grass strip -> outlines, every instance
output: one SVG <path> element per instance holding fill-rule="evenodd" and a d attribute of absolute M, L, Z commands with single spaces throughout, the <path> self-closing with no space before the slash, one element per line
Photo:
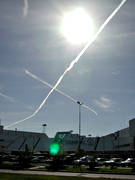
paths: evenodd
<path fill-rule="evenodd" d="M 118 179 L 102 178 L 93 178 L 77 177 L 61 176 L 52 176 L 48 175 L 50 176 L 46 175 L 36 175 L 20 174 L 0 173 L 0 180 L 70 180 L 68 179 L 73 180 L 120 180 Z"/>

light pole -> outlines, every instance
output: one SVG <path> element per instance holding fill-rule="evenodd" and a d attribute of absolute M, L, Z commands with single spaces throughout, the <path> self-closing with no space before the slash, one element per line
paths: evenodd
<path fill-rule="evenodd" d="M 79 137 L 78 142 L 79 140 L 78 145 L 78 151 L 80 151 L 81 147 L 81 140 L 80 142 L 81 138 L 80 140 L 81 136 L 81 105 L 84 104 L 78 101 L 77 102 L 79 105 Z"/>
<path fill-rule="evenodd" d="M 42 124 L 43 128 L 43 133 L 45 133 L 45 127 L 48 125 L 46 124 Z"/>

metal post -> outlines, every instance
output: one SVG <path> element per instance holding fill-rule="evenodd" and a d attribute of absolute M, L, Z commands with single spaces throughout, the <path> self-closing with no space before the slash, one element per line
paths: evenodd
<path fill-rule="evenodd" d="M 82 102 L 81 104 L 78 100 L 77 102 L 79 105 L 79 132 L 78 145 L 78 151 L 80 151 L 81 147 L 81 108 Z"/>
<path fill-rule="evenodd" d="M 45 127 L 48 125 L 46 124 L 42 124 L 43 128 L 43 133 L 45 133 Z"/>

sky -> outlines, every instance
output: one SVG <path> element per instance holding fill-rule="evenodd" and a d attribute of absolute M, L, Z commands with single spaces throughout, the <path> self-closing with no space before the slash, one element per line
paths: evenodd
<path fill-rule="evenodd" d="M 120 4 L 121 0 L 67 0 L 57 0 L 53 1 L 47 0 L 0 0 L 0 114 L 1 124 L 6 126 L 22 119 L 33 113 L 50 91 L 49 87 L 27 75 L 26 70 L 32 73 L 49 84 L 54 85 L 62 74 L 72 61 L 79 53 L 85 45 L 85 43 L 77 44 L 73 44 L 66 39 L 61 31 L 61 26 L 64 14 L 78 8 L 83 8 L 93 20 L 95 32 L 97 32 L 99 28 L 118 5 Z M 59 90 L 69 95 L 75 99 L 95 110 L 98 114 L 97 117 L 94 113 L 82 106 L 81 107 L 81 135 L 103 136 L 129 126 L 129 120 L 134 118 L 135 94 L 135 62 L 134 58 L 135 36 L 135 15 L 134 11 L 135 5 L 135 0 L 128 0 L 117 14 L 109 23 L 91 46 L 87 50 L 70 72 L 67 73 L 58 87 Z M 68 131 L 73 130 L 73 133 L 78 133 L 79 111 L 79 105 L 58 92 L 54 91 L 48 99 L 46 103 L 40 111 L 32 118 L 9 128 L 24 131 L 42 132 L 43 129 L 42 124 L 47 124 L 45 131 L 49 137 L 53 137 L 57 131 Z"/>

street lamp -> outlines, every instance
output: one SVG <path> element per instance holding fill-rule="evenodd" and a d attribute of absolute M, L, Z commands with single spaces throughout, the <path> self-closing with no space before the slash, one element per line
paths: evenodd
<path fill-rule="evenodd" d="M 43 128 L 43 133 L 45 133 L 45 127 L 48 125 L 46 124 L 42 124 Z"/>
<path fill-rule="evenodd" d="M 81 138 L 80 140 L 81 136 L 81 105 L 84 104 L 78 101 L 77 102 L 79 105 L 79 137 L 78 142 L 79 140 L 78 145 L 78 151 L 80 151 L 81 147 L 81 140 L 80 142 Z"/>

